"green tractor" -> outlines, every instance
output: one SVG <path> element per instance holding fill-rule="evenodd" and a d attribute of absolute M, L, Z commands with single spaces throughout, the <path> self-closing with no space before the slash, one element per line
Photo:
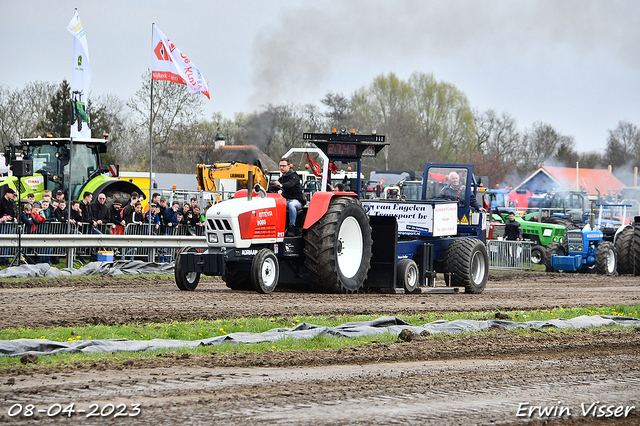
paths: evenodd
<path fill-rule="evenodd" d="M 86 104 L 82 100 L 82 91 L 72 91 L 72 125 L 77 124 L 78 131 L 82 131 L 82 122 L 86 123 L 87 127 L 91 128 L 90 118 L 88 113 Z"/>
<path fill-rule="evenodd" d="M 67 200 L 81 199 L 84 192 L 91 192 L 95 199 L 99 193 L 105 193 L 108 203 L 117 198 L 125 203 L 130 198 L 130 194 L 134 191 L 139 193 L 142 199 L 146 197 L 138 186 L 130 182 L 114 178 L 107 175 L 101 165 L 100 154 L 107 152 L 106 139 L 82 138 L 35 138 L 31 139 L 22 139 L 19 146 L 11 145 L 4 150 L 5 162 L 10 166 L 20 156 L 22 160 L 31 160 L 33 173 L 17 173 L 14 169 L 14 175 L 21 175 L 0 178 L 0 196 L 3 196 L 7 187 L 11 188 L 20 193 L 21 198 L 30 193 L 34 193 L 36 200 L 41 200 L 44 190 L 51 190 L 54 196 L 58 190 L 62 190 L 68 196 Z"/>
<path fill-rule="evenodd" d="M 564 236 L 566 230 L 564 226 L 556 224 L 525 220 L 523 217 L 516 215 L 515 220 L 520 223 L 523 233 L 523 239 L 531 241 L 533 245 L 531 249 L 531 260 L 533 264 L 544 264 L 548 255 L 547 248 L 550 244 L 556 243 L 560 243 Z M 506 223 L 508 220 L 508 212 L 502 210 L 499 214 L 492 214 L 492 222 Z"/>

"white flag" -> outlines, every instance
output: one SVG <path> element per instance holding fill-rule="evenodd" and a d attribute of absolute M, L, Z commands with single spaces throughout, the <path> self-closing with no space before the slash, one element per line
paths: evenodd
<path fill-rule="evenodd" d="M 190 93 L 201 92 L 210 99 L 208 88 L 204 78 L 198 69 L 174 44 L 170 42 L 162 32 L 154 24 L 153 29 L 152 79 L 157 80 L 165 80 L 186 85 Z"/>
<path fill-rule="evenodd" d="M 76 8 L 74 15 L 67 28 L 74 36 L 74 61 L 71 84 L 73 113 L 71 131 L 71 137 L 91 138 L 90 121 L 89 113 L 87 109 L 89 88 L 91 80 L 91 71 L 89 61 L 89 56 L 86 36 Z"/>

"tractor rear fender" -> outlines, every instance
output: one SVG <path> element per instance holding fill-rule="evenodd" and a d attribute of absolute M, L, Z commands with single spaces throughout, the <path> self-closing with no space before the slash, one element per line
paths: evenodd
<path fill-rule="evenodd" d="M 355 198 L 359 198 L 355 193 L 347 192 L 316 192 L 311 199 L 308 208 L 303 227 L 303 229 L 308 229 L 324 216 L 328 209 L 332 197 L 337 195 L 344 196 L 351 196 Z"/>
<path fill-rule="evenodd" d="M 101 175 L 99 175 L 88 181 L 80 191 L 78 197 L 82 197 L 82 194 L 87 191 L 93 193 L 93 198 L 95 201 L 100 193 L 106 193 L 108 200 L 107 202 L 112 202 L 114 198 L 119 198 L 124 204 L 128 199 L 127 195 L 129 195 L 134 191 L 138 193 L 141 199 L 145 199 L 146 197 L 144 192 L 136 185 L 129 181 L 117 179 Z"/>

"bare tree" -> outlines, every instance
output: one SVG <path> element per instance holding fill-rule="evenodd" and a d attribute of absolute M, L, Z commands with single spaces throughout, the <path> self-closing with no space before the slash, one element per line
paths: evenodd
<path fill-rule="evenodd" d="M 494 109 L 490 109 L 482 113 L 475 112 L 474 116 L 476 141 L 477 148 L 486 154 L 494 156 L 500 156 L 507 161 L 511 161 L 515 160 L 516 154 L 521 148 L 521 134 L 518 132 L 516 119 L 504 111 L 500 116 Z"/>
<path fill-rule="evenodd" d="M 54 94 L 59 87 L 56 83 L 36 81 L 27 84 L 24 88 L 13 90 L 6 86 L 0 86 L 0 142 L 4 147 L 9 143 L 15 143 L 21 138 L 41 136 L 44 131 L 38 126 L 46 121 L 49 108 Z"/>
<path fill-rule="evenodd" d="M 580 167 L 587 168 L 598 168 L 604 166 L 604 161 L 602 153 L 595 151 L 590 151 L 588 152 L 580 153 L 578 158 L 576 161 L 579 161 Z M 575 161 L 570 164 L 575 165 Z"/>
<path fill-rule="evenodd" d="M 335 128 L 348 127 L 350 124 L 350 100 L 342 94 L 337 94 L 329 91 L 321 101 L 322 104 L 326 106 L 328 109 L 324 116 L 328 119 L 328 125 Z"/>
<path fill-rule="evenodd" d="M 167 155 L 175 133 L 180 126 L 188 126 L 196 123 L 198 117 L 202 112 L 203 99 L 201 95 L 188 93 L 184 86 L 166 81 L 153 81 L 153 144 L 154 154 L 161 158 Z M 129 143 L 134 144 L 140 160 L 137 169 L 142 170 L 148 166 L 149 154 L 148 142 L 150 138 L 148 134 L 150 113 L 150 70 L 142 76 L 143 85 L 127 102 L 127 106 L 134 113 L 130 125 L 138 128 L 131 133 L 145 135 L 147 137 L 129 141 Z M 154 163 L 158 167 L 158 163 Z"/>
<path fill-rule="evenodd" d="M 638 165 L 640 162 L 640 131 L 637 126 L 627 121 L 620 121 L 615 129 L 609 131 L 605 153 L 605 159 L 607 163 L 615 167 L 624 166 L 628 164 Z"/>
<path fill-rule="evenodd" d="M 562 135 L 558 132 L 549 124 L 541 122 L 535 122 L 531 129 L 526 129 L 522 140 L 522 148 L 519 155 L 518 168 L 521 173 L 526 174 L 533 171 L 555 156 L 559 147 L 563 143 L 573 145 L 573 137 Z"/>
<path fill-rule="evenodd" d="M 324 119 L 317 106 L 310 104 L 295 104 L 267 104 L 263 110 L 243 117 L 243 121 L 236 126 L 236 133 L 232 136 L 235 144 L 255 145 L 273 159 L 277 159 L 292 147 L 303 147 L 302 133 L 318 131 L 324 127 Z"/>
<path fill-rule="evenodd" d="M 120 160 L 126 160 L 128 154 L 119 155 L 119 151 L 125 144 L 125 137 L 127 129 L 126 107 L 124 101 L 112 94 L 105 94 L 93 99 L 90 105 L 89 109 L 91 116 L 91 135 L 95 138 L 100 138 L 108 133 L 108 152 L 102 155 L 102 161 L 106 164 L 116 164 L 124 165 Z"/>
<path fill-rule="evenodd" d="M 492 108 L 481 113 L 477 111 L 474 112 L 474 129 L 477 149 L 483 154 L 480 158 L 476 157 L 475 163 L 476 167 L 476 174 L 489 176 L 490 182 L 503 183 L 507 177 L 514 169 L 518 153 L 522 147 L 521 136 L 517 128 L 516 119 L 505 112 L 500 115 Z"/>

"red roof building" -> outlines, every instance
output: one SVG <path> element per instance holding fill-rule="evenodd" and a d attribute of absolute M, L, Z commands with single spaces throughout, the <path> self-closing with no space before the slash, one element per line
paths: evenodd
<path fill-rule="evenodd" d="M 578 189 L 587 191 L 588 195 L 598 195 L 598 189 L 602 195 L 613 195 L 620 192 L 621 188 L 625 186 L 624 183 L 617 178 L 607 169 L 596 169 L 574 168 L 547 166 L 542 166 L 522 181 L 514 190 L 528 190 L 532 192 L 546 192 L 554 190 Z"/>

